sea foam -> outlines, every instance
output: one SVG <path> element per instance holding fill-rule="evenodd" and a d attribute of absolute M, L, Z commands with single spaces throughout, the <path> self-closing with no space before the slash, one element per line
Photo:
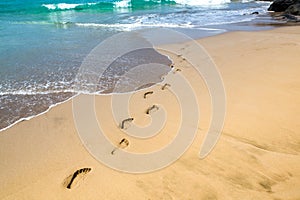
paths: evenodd
<path fill-rule="evenodd" d="M 79 4 L 73 4 L 63 3 L 60 3 L 56 4 L 42 4 L 42 6 L 48 8 L 50 10 L 66 10 L 73 9 L 79 6 L 89 5 L 87 6 L 89 6 L 97 4 L 95 3 Z"/>
<path fill-rule="evenodd" d="M 81 6 L 92 6 L 96 5 L 100 3 L 108 3 L 103 1 L 99 1 L 98 3 L 83 3 L 77 4 L 71 3 L 67 3 L 47 4 L 42 4 L 42 6 L 47 8 L 49 10 L 67 10 L 74 9 Z M 228 3 L 232 2 L 229 0 L 177 0 L 173 1 L 176 2 L 178 4 L 194 6 L 200 6 L 215 5 L 219 5 Z M 120 1 L 112 2 L 113 6 L 116 8 L 130 8 L 131 6 L 131 0 L 122 0 Z M 152 1 L 156 3 L 158 4 L 163 2 L 161 1 Z M 144 2 L 146 3 L 151 1 L 152 0 L 148 1 L 145 0 Z M 143 0 L 139 0 L 142 2 L 143 2 Z"/>
<path fill-rule="evenodd" d="M 214 5 L 218 5 L 232 2 L 229 0 L 176 0 L 176 3 L 185 5 L 196 6 Z"/>

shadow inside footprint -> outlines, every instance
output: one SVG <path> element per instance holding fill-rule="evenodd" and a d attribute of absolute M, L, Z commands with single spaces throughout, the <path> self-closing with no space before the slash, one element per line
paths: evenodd
<path fill-rule="evenodd" d="M 154 106 L 149 107 L 146 112 L 146 114 L 150 114 L 155 111 L 159 110 L 159 107 L 156 105 L 152 105 Z"/>
<path fill-rule="evenodd" d="M 66 178 L 63 185 L 68 189 L 72 189 L 73 188 L 81 182 L 85 177 L 87 173 L 91 171 L 91 168 L 84 168 L 80 169 L 76 171 L 72 174 Z"/>
<path fill-rule="evenodd" d="M 121 130 L 122 129 L 126 129 L 128 127 L 125 127 L 125 124 L 129 122 L 131 122 L 135 119 L 133 118 L 128 118 L 124 120 L 123 120 L 121 124 L 120 125 Z"/>

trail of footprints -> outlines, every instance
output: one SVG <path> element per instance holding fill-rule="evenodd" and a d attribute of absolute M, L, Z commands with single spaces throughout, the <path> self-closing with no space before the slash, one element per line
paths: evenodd
<path fill-rule="evenodd" d="M 68 189 L 72 189 L 81 184 L 79 183 L 82 182 L 86 176 L 92 169 L 90 168 L 82 168 L 77 170 L 73 173 L 74 174 L 69 175 L 64 181 L 63 185 Z M 125 138 L 123 138 L 118 144 L 118 146 L 114 148 L 111 152 L 111 156 L 112 154 L 113 156 L 118 149 L 123 149 L 129 146 L 129 141 Z M 135 119 L 133 118 L 129 118 L 125 119 L 121 122 L 120 127 L 122 129 L 126 129 L 126 125 L 128 125 Z M 146 114 L 151 114 L 151 113 L 156 111 L 160 109 L 159 108 L 157 105 L 153 105 L 146 110 Z M 145 99 L 150 95 L 154 94 L 154 92 L 153 91 L 149 91 L 145 93 L 144 94 L 144 99 Z M 167 83 L 161 87 L 161 90 L 165 90 L 167 87 L 171 87 L 171 85 Z M 174 65 L 172 65 L 170 66 L 173 71 L 173 72 L 177 72 L 181 71 L 180 69 L 176 69 L 175 70 Z"/>
<path fill-rule="evenodd" d="M 118 144 L 118 146 L 114 148 L 111 152 L 111 153 L 113 156 L 118 149 L 123 149 L 129 146 L 129 141 L 125 138 L 123 138 Z M 135 118 L 129 118 L 125 119 L 121 122 L 120 127 L 122 129 L 126 129 L 134 119 Z M 146 110 L 146 114 L 148 115 L 160 109 L 159 108 L 157 105 L 152 105 Z M 177 68 L 175 68 L 173 63 L 172 65 L 171 63 L 170 67 L 173 72 L 174 73 L 179 72 L 182 70 Z M 152 91 L 147 91 L 149 92 L 145 92 L 143 96 L 146 100 L 149 95 L 153 95 L 155 93 Z M 161 90 L 164 90 L 171 86 L 171 84 L 165 83 L 161 88 Z"/>

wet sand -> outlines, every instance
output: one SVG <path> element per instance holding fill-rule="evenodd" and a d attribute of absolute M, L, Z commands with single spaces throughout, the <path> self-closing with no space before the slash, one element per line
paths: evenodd
<path fill-rule="evenodd" d="M 72 104 L 71 100 L 52 108 L 49 112 L 27 121 L 23 121 L 0 133 L 0 199 L 155 199 L 300 199 L 300 136 L 299 132 L 300 98 L 300 59 L 298 58 L 300 49 L 300 27 L 285 27 L 269 31 L 249 32 L 232 32 L 198 40 L 212 58 L 219 70 L 223 80 L 227 98 L 226 117 L 221 137 L 212 152 L 204 159 L 199 159 L 199 150 L 209 126 L 211 114 L 210 96 L 202 79 L 196 75 L 194 68 L 181 56 L 168 53 L 174 62 L 174 68 L 180 69 L 179 73 L 188 79 L 194 90 L 201 114 L 196 137 L 191 146 L 178 161 L 167 167 L 155 172 L 144 174 L 131 174 L 118 172 L 100 163 L 88 152 L 79 138 L 73 119 Z M 139 152 L 152 152 L 169 143 L 180 126 L 180 113 L 179 104 L 174 95 L 167 89 L 162 91 L 160 84 L 132 94 L 129 104 L 129 109 L 136 125 L 143 126 L 151 123 L 151 118 L 144 112 L 153 104 L 163 105 L 168 116 L 167 121 L 160 133 L 148 140 L 141 140 L 125 135 L 114 120 L 110 109 L 111 95 L 95 96 L 95 108 L 97 118 L 110 141 L 117 146 L 124 136 L 129 141 L 129 145 L 120 147 L 118 151 Z M 189 43 L 168 45 L 171 48 L 178 49 L 185 55 L 198 53 L 189 50 Z M 155 92 L 144 99 L 144 94 L 149 91 Z M 67 186 L 73 176 L 74 180 L 68 190 Z M 112 156 L 109 151 L 106 156 Z M 171 71 L 170 76 L 175 75 Z"/>

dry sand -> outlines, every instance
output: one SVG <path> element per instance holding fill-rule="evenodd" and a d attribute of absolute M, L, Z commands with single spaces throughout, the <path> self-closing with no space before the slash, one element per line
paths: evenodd
<path fill-rule="evenodd" d="M 0 199 L 111 199 L 204 199 L 275 199 L 279 200 L 300 199 L 300 79 L 300 61 L 299 57 L 300 47 L 300 27 L 286 27 L 269 31 L 255 32 L 233 32 L 199 40 L 213 59 L 219 69 L 223 79 L 227 97 L 227 112 L 223 131 L 219 141 L 210 155 L 204 159 L 199 159 L 198 154 L 210 121 L 211 113 L 209 94 L 202 80 L 196 76 L 192 67 L 180 57 L 171 55 L 176 67 L 181 69 L 181 73 L 190 80 L 192 85 L 196 84 L 195 91 L 201 112 L 197 136 L 189 149 L 180 159 L 170 166 L 152 173 L 136 175 L 118 172 L 101 164 L 89 154 L 78 137 L 72 116 L 72 102 L 68 101 L 53 108 L 48 112 L 28 121 L 24 121 L 0 133 Z M 161 133 L 148 141 L 127 137 L 131 144 L 123 150 L 135 152 L 148 152 L 163 147 L 173 137 L 178 127 L 180 112 L 176 98 L 166 90 L 162 95 L 160 85 L 156 85 L 151 88 L 134 93 L 130 102 L 130 113 L 135 116 L 135 123 L 141 126 L 150 123 L 150 118 L 144 112 L 150 104 L 157 103 L 164 105 L 168 115 L 168 120 Z M 98 118 L 111 141 L 116 144 L 125 136 L 113 120 L 110 105 L 111 95 L 96 96 L 96 109 Z M 66 189 L 66 183 L 77 169 L 92 168 L 77 176 L 71 189 Z M 187 44 L 173 44 L 171 48 L 180 48 L 183 53 L 187 54 L 196 52 L 185 52 Z M 151 90 L 155 92 L 146 101 L 142 101 L 144 92 Z"/>

